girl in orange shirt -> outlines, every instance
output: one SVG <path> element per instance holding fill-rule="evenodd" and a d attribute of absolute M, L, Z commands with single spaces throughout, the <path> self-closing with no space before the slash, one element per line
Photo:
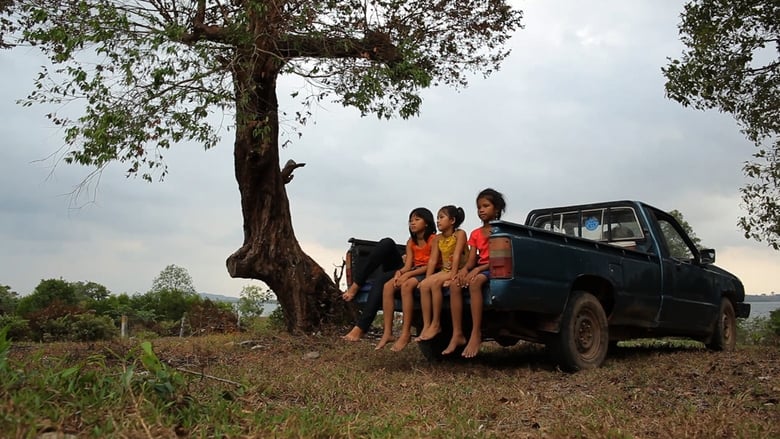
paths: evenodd
<path fill-rule="evenodd" d="M 411 340 L 411 327 L 414 304 L 413 293 L 418 284 L 425 276 L 431 252 L 431 245 L 436 233 L 436 228 L 432 212 L 425 208 L 417 208 L 412 211 L 409 218 L 410 239 L 406 242 L 406 254 L 404 266 L 396 272 L 394 277 L 385 283 L 383 290 L 383 302 L 384 334 L 376 346 L 377 350 L 381 349 L 388 343 L 395 340 L 392 330 L 394 311 L 394 299 L 396 290 L 400 289 L 401 293 L 403 320 L 401 334 L 392 347 L 392 351 L 398 351 L 404 348 Z"/>

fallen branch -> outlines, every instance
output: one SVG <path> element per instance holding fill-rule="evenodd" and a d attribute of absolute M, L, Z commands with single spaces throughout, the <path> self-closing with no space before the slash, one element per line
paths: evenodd
<path fill-rule="evenodd" d="M 230 380 L 193 371 L 182 368 L 177 367 L 176 370 L 205 378 L 213 379 L 214 380 L 227 383 L 232 384 L 238 387 L 242 387 L 244 386 L 240 383 Z"/>

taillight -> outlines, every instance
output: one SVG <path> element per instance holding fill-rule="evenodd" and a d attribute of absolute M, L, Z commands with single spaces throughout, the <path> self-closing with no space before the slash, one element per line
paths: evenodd
<path fill-rule="evenodd" d="M 489 264 L 490 274 L 491 278 L 513 278 L 513 267 L 511 242 L 510 238 L 500 237 L 491 238 L 489 244 L 489 256 L 490 254 Z"/>
<path fill-rule="evenodd" d="M 351 270 L 352 266 L 351 258 L 352 260 L 351 251 L 347 251 L 345 259 L 346 280 L 346 284 L 348 288 L 352 283 L 352 274 Z"/>

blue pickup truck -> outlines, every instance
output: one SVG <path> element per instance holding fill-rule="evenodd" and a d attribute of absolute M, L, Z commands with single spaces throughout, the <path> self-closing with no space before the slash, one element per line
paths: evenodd
<path fill-rule="evenodd" d="M 545 344 L 560 368 L 571 371 L 600 367 L 611 345 L 622 340 L 652 337 L 686 337 L 701 341 L 712 350 L 731 350 L 736 344 L 736 319 L 749 317 L 750 305 L 745 303 L 744 287 L 737 277 L 714 265 L 715 250 L 697 248 L 673 215 L 636 200 L 608 202 L 532 210 L 528 215 L 525 224 L 494 220 L 490 242 L 490 281 L 484 292 L 483 338 L 509 347 L 522 340 Z M 347 255 L 348 269 L 357 269 L 375 242 L 353 239 Z M 438 359 L 451 334 L 451 328 L 446 328 L 436 339 L 417 344 L 428 359 Z M 413 326 L 419 330 L 421 322 L 420 312 L 415 312 Z M 356 304 L 364 303 L 367 287 L 356 297 Z"/>

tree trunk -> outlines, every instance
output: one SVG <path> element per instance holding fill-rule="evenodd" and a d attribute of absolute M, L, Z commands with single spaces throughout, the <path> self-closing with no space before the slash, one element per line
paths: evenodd
<path fill-rule="evenodd" d="M 256 52 L 253 58 L 245 57 L 243 62 L 237 62 L 233 75 L 237 97 L 236 134 L 234 149 L 235 173 L 240 193 L 244 224 L 244 241 L 242 246 L 227 259 L 228 272 L 232 277 L 258 279 L 266 283 L 276 295 L 284 313 L 289 331 L 295 333 L 312 332 L 327 322 L 341 322 L 350 314 L 346 305 L 340 297 L 338 288 L 322 268 L 301 249 L 294 234 L 284 180 L 279 165 L 278 130 L 278 103 L 276 93 L 276 79 L 281 66 L 278 58 L 258 59 Z"/>

